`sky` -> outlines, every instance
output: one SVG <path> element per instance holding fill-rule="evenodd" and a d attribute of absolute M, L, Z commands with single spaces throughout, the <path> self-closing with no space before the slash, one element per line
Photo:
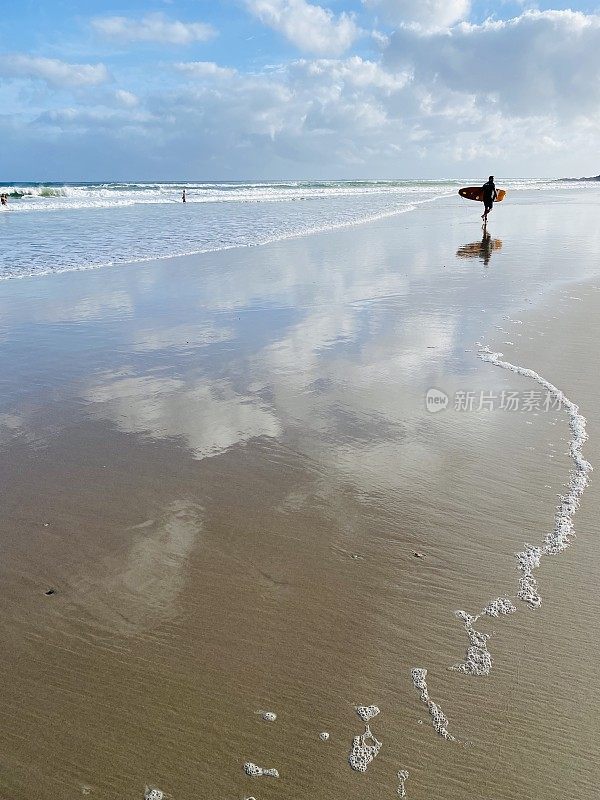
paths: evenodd
<path fill-rule="evenodd" d="M 491 174 L 513 177 L 594 176 L 600 172 L 600 51 L 600 4 L 515 0 L 145 0 L 0 0 L 0 181 L 270 180 L 283 179 L 448 178 Z"/>

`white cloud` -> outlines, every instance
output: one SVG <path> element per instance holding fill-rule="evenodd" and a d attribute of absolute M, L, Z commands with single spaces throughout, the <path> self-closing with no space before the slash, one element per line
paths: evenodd
<path fill-rule="evenodd" d="M 384 19 L 394 25 L 416 25 L 428 30 L 446 28 L 468 17 L 471 5 L 471 0 L 362 0 L 365 6 L 380 12 Z"/>
<path fill-rule="evenodd" d="M 134 19 L 121 16 L 99 17 L 92 20 L 92 27 L 99 33 L 108 38 L 126 42 L 154 42 L 166 44 L 185 45 L 198 41 L 206 41 L 216 36 L 216 31 L 211 25 L 200 22 L 184 22 L 177 20 L 171 20 L 161 13 L 151 13 L 140 19 Z"/>
<path fill-rule="evenodd" d="M 73 64 L 55 59 L 31 56 L 24 54 L 5 54 L 0 61 L 0 75 L 5 77 L 43 80 L 48 85 L 54 88 L 73 88 L 97 86 L 110 80 L 110 74 L 104 64 Z"/>
<path fill-rule="evenodd" d="M 139 98 L 134 94 L 126 90 L 119 89 L 114 92 L 116 101 L 121 105 L 127 108 L 132 108 L 140 104 Z"/>
<path fill-rule="evenodd" d="M 80 93 L 71 109 L 33 110 L 29 116 L 7 115 L 3 122 L 4 147 L 14 155 L 34 147 L 63 174 L 70 171 L 74 152 L 95 152 L 94 163 L 115 165 L 127 175 L 152 173 L 167 179 L 174 174 L 205 174 L 226 179 L 244 176 L 260 178 L 327 176 L 454 175 L 488 173 L 490 160 L 498 174 L 582 174 L 593 172 L 588 155 L 600 146 L 600 16 L 573 12 L 526 12 L 512 19 L 474 24 L 460 23 L 442 32 L 407 26 L 395 30 L 379 59 L 347 58 L 305 58 L 250 74 L 208 61 L 179 62 L 171 67 L 182 76 L 179 87 L 155 88 L 135 105 L 116 91 Z M 24 154 L 18 167 L 31 161 Z"/>
<path fill-rule="evenodd" d="M 567 116 L 597 110 L 600 96 L 600 16 L 570 11 L 531 11 L 506 21 L 488 21 L 479 25 L 459 24 L 449 32 L 434 32 L 428 35 L 421 35 L 409 29 L 399 29 L 393 34 L 384 62 L 388 68 L 412 68 L 418 85 L 431 88 L 438 97 L 449 91 L 477 97 L 480 109 L 487 115 L 501 113 L 524 117 L 548 116 L 555 115 L 566 120 Z"/>
<path fill-rule="evenodd" d="M 103 106 L 85 107 L 70 107 L 55 109 L 45 112 L 34 120 L 35 124 L 43 126 L 47 125 L 62 128 L 69 128 L 84 131 L 91 127 L 97 130 L 101 128 L 122 130 L 127 127 L 139 124 L 156 124 L 156 118 L 145 111 L 117 110 Z"/>
<path fill-rule="evenodd" d="M 200 79 L 211 78 L 229 78 L 236 75 L 236 70 L 219 66 L 215 62 L 197 61 L 192 62 L 179 62 L 174 65 L 178 71 L 191 77 Z"/>
<path fill-rule="evenodd" d="M 360 31 L 351 15 L 343 12 L 337 17 L 329 10 L 302 0 L 246 0 L 247 7 L 261 22 L 282 34 L 300 50 L 321 55 L 339 55 L 349 48 L 359 35 Z"/>
<path fill-rule="evenodd" d="M 293 63 L 292 68 L 297 72 L 303 71 L 306 78 L 324 82 L 328 84 L 344 85 L 360 89 L 367 89 L 371 88 L 380 89 L 390 93 L 401 89 L 411 80 L 410 72 L 387 72 L 377 63 L 354 56 L 344 60 L 330 59 L 311 60 L 301 60 Z"/>

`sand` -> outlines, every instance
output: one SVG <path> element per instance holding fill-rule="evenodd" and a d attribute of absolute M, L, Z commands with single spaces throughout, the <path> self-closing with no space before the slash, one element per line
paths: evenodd
<path fill-rule="evenodd" d="M 510 197 L 489 218 L 494 248 L 482 244 L 476 208 L 453 198 L 377 223 L 249 249 L 0 284 L 3 385 L 0 421 L 3 473 L 0 582 L 3 679 L 0 684 L 0 796 L 16 800 L 44 797 L 142 798 L 147 785 L 174 797 L 372 800 L 397 796 L 399 771 L 407 770 L 406 796 L 415 800 L 597 797 L 600 767 L 596 744 L 600 675 L 597 669 L 598 493 L 593 476 L 574 521 L 577 537 L 564 553 L 545 559 L 536 574 L 543 603 L 537 611 L 518 601 L 516 614 L 478 620 L 477 629 L 491 635 L 492 673 L 484 678 L 447 670 L 464 658 L 469 641 L 455 610 L 475 614 L 496 597 L 517 595 L 516 551 L 541 542 L 553 525 L 554 507 L 570 473 L 568 416 L 559 411 L 476 410 L 480 392 L 535 391 L 540 386 L 477 359 L 477 341 L 542 375 L 578 404 L 587 421 L 586 458 L 599 465 L 598 380 L 595 351 L 600 329 L 595 207 L 591 197 L 558 192 Z M 372 705 L 381 711 L 366 723 L 381 747 L 363 774 L 348 764 L 353 739 L 366 731 L 354 707 Z M 454 742 L 437 735 L 410 675 L 414 667 L 427 669 L 428 694 L 446 716 Z M 450 395 L 446 411 L 428 414 L 424 395 L 433 387 Z M 474 392 L 475 411 L 454 410 L 456 392 Z M 280 778 L 246 775 L 244 763 L 277 770 Z"/>

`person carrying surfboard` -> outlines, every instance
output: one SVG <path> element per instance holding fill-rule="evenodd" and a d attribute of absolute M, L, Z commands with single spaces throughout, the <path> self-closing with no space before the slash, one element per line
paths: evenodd
<path fill-rule="evenodd" d="M 497 191 L 494 182 L 494 177 L 492 174 L 482 188 L 483 200 L 485 209 L 482 218 L 485 224 L 487 220 L 488 213 L 492 210 L 493 204 L 497 197 Z"/>

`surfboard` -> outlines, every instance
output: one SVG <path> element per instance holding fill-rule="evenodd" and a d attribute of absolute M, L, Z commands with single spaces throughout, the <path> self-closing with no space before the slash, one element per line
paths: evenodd
<path fill-rule="evenodd" d="M 483 194 L 482 187 L 466 187 L 459 189 L 458 194 L 463 198 L 481 202 L 483 202 Z M 506 191 L 502 189 L 498 189 L 496 202 L 501 202 L 505 197 Z"/>

